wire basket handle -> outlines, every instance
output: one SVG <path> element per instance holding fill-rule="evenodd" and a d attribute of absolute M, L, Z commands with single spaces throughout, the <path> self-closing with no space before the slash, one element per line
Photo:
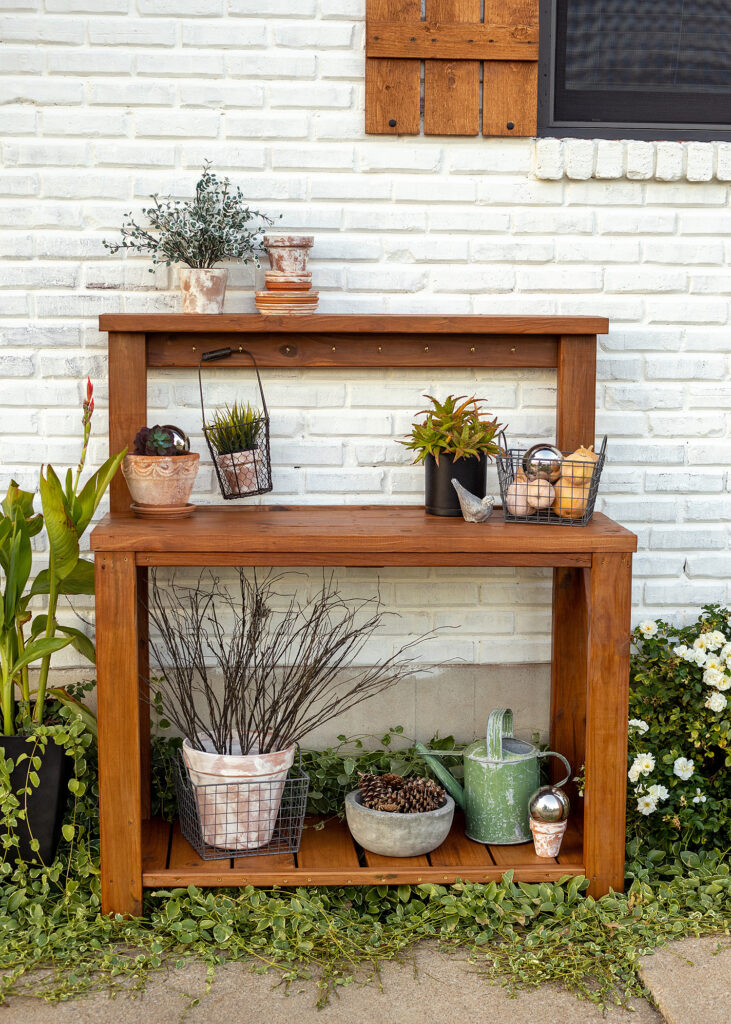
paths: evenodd
<path fill-rule="evenodd" d="M 260 393 L 262 410 L 264 418 L 268 418 L 268 412 L 259 371 L 255 358 L 250 351 L 240 347 L 236 350 L 230 347 L 225 347 L 205 352 L 201 355 L 198 368 L 199 386 L 202 420 L 205 426 L 205 412 L 202 385 L 201 371 L 202 363 L 227 358 L 233 355 L 234 351 L 249 356 L 252 362 L 256 375 Z"/>
<path fill-rule="evenodd" d="M 504 430 L 500 430 L 498 438 L 506 456 L 509 451 L 506 435 Z M 607 444 L 607 435 L 604 435 L 599 450 L 596 454 L 601 457 L 605 456 Z"/>

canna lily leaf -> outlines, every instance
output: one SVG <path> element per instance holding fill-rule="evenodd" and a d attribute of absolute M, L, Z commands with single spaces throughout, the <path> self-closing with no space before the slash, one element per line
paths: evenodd
<path fill-rule="evenodd" d="M 60 594 L 71 595 L 77 595 L 81 594 L 90 595 L 94 594 L 94 563 L 80 558 L 75 567 L 60 583 L 58 589 Z M 32 596 L 49 594 L 49 572 L 44 569 L 36 577 L 32 585 L 30 594 Z"/>
<path fill-rule="evenodd" d="M 50 573 L 62 580 L 72 572 L 79 560 L 79 542 L 77 530 L 71 518 L 60 482 L 52 466 L 48 465 L 46 478 L 41 471 L 40 491 L 46 528 L 50 546 Z"/>
<path fill-rule="evenodd" d="M 13 678 L 26 666 L 71 644 L 71 638 L 63 638 L 59 637 L 49 638 L 45 637 L 30 641 L 11 667 L 8 677 Z"/>
<path fill-rule="evenodd" d="M 84 533 L 105 492 L 127 452 L 126 447 L 122 452 L 108 459 L 97 472 L 93 474 L 84 486 L 73 505 L 72 516 L 79 537 Z"/>

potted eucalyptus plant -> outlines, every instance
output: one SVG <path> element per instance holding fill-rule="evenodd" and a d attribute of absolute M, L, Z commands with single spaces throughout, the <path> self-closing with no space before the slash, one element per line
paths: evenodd
<path fill-rule="evenodd" d="M 57 621 L 58 600 L 65 595 L 94 594 L 94 564 L 80 556 L 80 541 L 126 452 L 108 459 L 83 485 L 81 480 L 87 455 L 94 405 L 92 384 L 88 380 L 83 409 L 83 446 L 76 471 L 68 470 L 63 483 L 50 464 L 40 475 L 41 514 L 34 511 L 34 496 L 12 480 L 0 508 L 0 578 L 3 583 L 0 605 L 0 746 L 6 762 L 5 784 L 17 795 L 19 826 L 14 845 L 22 860 L 38 854 L 45 863 L 51 860 L 58 842 L 66 799 L 70 765 L 62 744 L 63 727 L 52 725 L 53 708 L 66 707 L 94 730 L 94 716 L 62 688 L 49 686 L 49 673 L 52 655 L 70 645 L 93 663 L 96 657 L 92 641 L 80 630 Z M 46 529 L 48 567 L 34 570 L 32 539 Z M 46 610 L 33 610 L 33 598 L 46 597 Z M 29 667 L 39 665 L 38 681 L 32 686 Z"/>
<path fill-rule="evenodd" d="M 416 414 L 425 416 L 424 422 L 413 423 L 410 439 L 397 442 L 417 453 L 413 462 L 425 464 L 425 507 L 427 513 L 442 516 L 461 516 L 462 512 L 452 479 L 456 479 L 468 491 L 480 498 L 486 496 L 486 463 L 500 453 L 501 449 L 495 438 L 502 428 L 496 418 L 489 420 L 481 408 L 486 400 L 470 397 L 449 395 L 443 402 L 426 394 L 432 406 Z"/>
<path fill-rule="evenodd" d="M 199 467 L 199 454 L 190 452 L 190 438 L 178 427 L 170 424 L 141 428 L 136 435 L 133 453 L 126 455 L 122 463 L 122 472 L 133 500 L 131 508 L 137 515 L 147 518 L 181 518 L 191 514 L 193 506 L 188 502 Z"/>
<path fill-rule="evenodd" d="M 308 732 L 387 689 L 417 670 L 405 653 L 419 641 L 413 640 L 377 665 L 357 668 L 352 664 L 367 641 L 376 633 L 384 617 L 378 600 L 342 598 L 330 578 L 308 601 L 281 597 L 283 575 L 251 576 L 239 569 L 239 586 L 233 593 L 205 570 L 195 586 L 186 586 L 174 579 L 164 588 L 154 578 L 150 604 L 151 647 L 158 669 L 154 683 L 160 708 L 183 736 L 183 759 L 195 793 L 204 843 L 218 848 L 244 851 L 267 845 L 275 826 L 284 784 L 295 757 L 296 745 Z"/>
<path fill-rule="evenodd" d="M 124 217 L 120 242 L 103 242 L 112 254 L 124 249 L 150 256 L 154 264 L 181 264 L 180 281 L 184 313 L 222 313 L 228 274 L 226 269 L 215 269 L 217 264 L 229 259 L 260 266 L 257 254 L 265 227 L 273 223 L 272 219 L 260 212 L 251 209 L 240 188 L 233 185 L 227 177 L 220 179 L 210 171 L 210 162 L 205 162 L 193 199 L 183 200 L 151 194 L 152 206 L 142 210 L 149 224 L 140 226 L 129 212 Z"/>

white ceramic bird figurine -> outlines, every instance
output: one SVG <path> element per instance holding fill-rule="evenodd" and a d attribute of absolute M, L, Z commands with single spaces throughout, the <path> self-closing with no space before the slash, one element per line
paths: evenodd
<path fill-rule="evenodd" d="M 477 523 L 486 521 L 492 513 L 494 504 L 494 498 L 487 494 L 482 500 L 464 488 L 456 478 L 452 478 L 452 483 L 456 491 L 465 521 Z"/>

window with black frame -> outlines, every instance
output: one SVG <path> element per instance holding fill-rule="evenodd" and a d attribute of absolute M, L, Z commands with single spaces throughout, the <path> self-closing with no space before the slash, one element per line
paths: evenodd
<path fill-rule="evenodd" d="M 702 139 L 731 138 L 731 0 L 541 0 L 541 50 L 539 120 L 541 133 L 579 136 Z"/>

